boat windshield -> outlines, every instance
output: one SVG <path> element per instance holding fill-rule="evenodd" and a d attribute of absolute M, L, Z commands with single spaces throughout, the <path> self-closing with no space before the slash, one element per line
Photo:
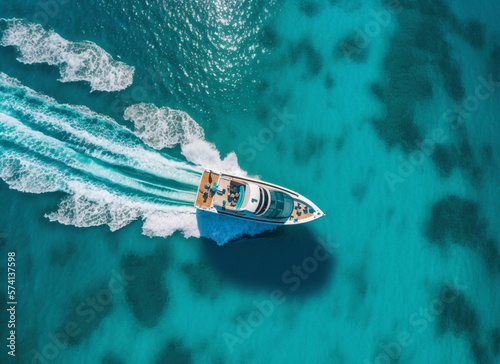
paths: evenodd
<path fill-rule="evenodd" d="M 268 209 L 263 216 L 274 219 L 281 219 L 288 218 L 291 214 L 293 210 L 294 203 L 292 198 L 286 194 L 278 191 L 270 190 L 269 191 L 271 199 L 270 205 Z"/>
<path fill-rule="evenodd" d="M 236 207 L 236 209 L 240 209 L 244 200 L 245 192 L 245 188 L 242 184 L 239 188 L 239 195 L 240 193 Z"/>

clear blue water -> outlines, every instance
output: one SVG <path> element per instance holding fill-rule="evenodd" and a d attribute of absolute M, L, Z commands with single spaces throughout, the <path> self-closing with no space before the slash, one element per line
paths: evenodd
<path fill-rule="evenodd" d="M 0 2 L 0 152 L 0 236 L 1 275 L 6 280 L 8 251 L 16 251 L 17 277 L 16 358 L 8 357 L 5 344 L 1 362 L 48 363 L 330 362 L 340 363 L 500 363 L 500 189 L 500 160 L 498 111 L 500 106 L 500 3 L 491 1 L 261 1 L 27 1 Z M 247 174 L 296 190 L 318 204 L 329 215 L 311 224 L 277 229 L 196 213 L 192 205 L 201 171 L 207 167 Z M 1 290 L 0 333 L 7 338 L 6 289 Z"/>

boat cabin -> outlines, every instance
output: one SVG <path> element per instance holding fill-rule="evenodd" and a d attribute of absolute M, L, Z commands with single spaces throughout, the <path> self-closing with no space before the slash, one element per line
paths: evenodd
<path fill-rule="evenodd" d="M 301 200 L 297 194 L 274 185 L 259 181 L 223 174 L 219 174 L 209 171 L 205 171 L 201 179 L 195 205 L 199 209 L 226 214 L 259 221 L 279 224 L 284 223 L 295 223 L 313 217 L 315 211 L 312 206 Z"/>

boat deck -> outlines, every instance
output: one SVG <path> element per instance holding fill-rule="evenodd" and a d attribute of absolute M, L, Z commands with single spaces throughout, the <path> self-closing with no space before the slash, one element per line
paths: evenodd
<path fill-rule="evenodd" d="M 214 182 L 217 182 L 219 178 L 218 174 L 212 172 L 210 177 L 210 173 L 205 171 L 202 176 L 198 190 L 195 206 L 202 208 L 209 208 L 212 206 L 212 202 L 215 195 L 211 192 L 211 188 Z M 206 185 L 209 185 L 209 188 L 207 190 Z M 211 183 L 210 181 L 211 178 Z"/>
<path fill-rule="evenodd" d="M 313 216 L 313 212 L 310 211 L 310 206 L 304 203 L 305 202 L 300 202 L 296 200 L 294 200 L 294 208 L 292 214 L 289 218 L 289 220 L 293 220 L 297 219 L 297 221 L 309 218 Z"/>
<path fill-rule="evenodd" d="M 242 196 L 237 192 L 240 186 L 244 186 L 248 183 L 244 179 L 240 179 L 236 177 L 224 175 L 212 172 L 205 171 L 202 176 L 198 190 L 195 206 L 201 209 L 209 209 L 215 206 L 223 206 L 222 210 L 237 210 L 239 200 L 244 198 L 244 191 Z M 317 207 L 313 205 L 314 209 L 307 203 L 301 200 L 299 196 L 293 196 L 294 204 L 292 213 L 284 223 L 289 224 L 304 222 L 314 217 Z M 279 191 L 279 189 L 262 182 L 262 188 Z M 251 181 L 259 186 L 261 184 L 259 181 Z M 214 184 L 218 187 L 214 190 Z"/>
<path fill-rule="evenodd" d="M 214 197 L 214 201 L 216 205 L 222 206 L 225 199 L 226 203 L 231 192 L 229 192 L 231 180 L 230 179 L 226 177 L 222 177 L 219 181 L 219 189 L 225 190 L 224 193 L 217 193 Z"/>

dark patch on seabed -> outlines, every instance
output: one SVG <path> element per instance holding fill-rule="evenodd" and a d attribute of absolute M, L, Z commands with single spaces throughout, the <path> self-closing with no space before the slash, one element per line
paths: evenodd
<path fill-rule="evenodd" d="M 112 312 L 113 304 L 113 297 L 106 283 L 91 288 L 74 297 L 70 302 L 68 309 L 68 313 L 63 322 L 59 331 L 64 336 L 64 340 L 70 345 L 79 345 L 95 331 L 100 325 L 103 320 Z M 75 326 L 75 335 L 66 335 L 68 322 Z M 95 305 L 98 309 L 95 308 L 91 305 Z"/>
<path fill-rule="evenodd" d="M 334 147 L 337 152 L 340 152 L 343 148 L 345 144 L 346 138 L 346 133 L 342 133 L 341 135 L 336 137 L 334 141 Z"/>
<path fill-rule="evenodd" d="M 458 126 L 461 128 L 457 130 L 457 136 L 455 141 L 447 144 L 437 144 L 431 155 L 431 158 L 440 173 L 441 177 L 445 178 L 450 176 L 454 169 L 459 168 L 465 175 L 473 185 L 477 186 L 480 181 L 482 173 L 480 168 L 476 161 L 472 148 L 468 140 L 464 126 Z"/>
<path fill-rule="evenodd" d="M 497 273 L 500 269 L 500 255 L 498 250 L 497 243 L 494 239 L 488 238 L 487 227 L 487 223 L 480 215 L 479 204 L 473 201 L 460 197 L 454 195 L 450 195 L 437 201 L 432 207 L 431 212 L 431 216 L 425 229 L 425 234 L 430 242 L 444 247 L 450 244 L 457 244 L 472 249 L 482 256 L 487 266 L 491 271 Z"/>
<path fill-rule="evenodd" d="M 451 289 L 448 287 L 442 287 L 440 297 L 447 297 L 446 301 L 442 300 L 442 305 L 443 309 L 442 313 L 438 315 L 438 319 L 436 325 L 436 331 L 440 336 L 447 332 L 450 332 L 457 337 L 462 336 L 466 338 L 470 345 L 471 354 L 474 359 L 475 363 L 480 364 L 493 363 L 488 347 L 481 343 L 480 325 L 479 316 L 463 293 L 455 289 Z"/>
<path fill-rule="evenodd" d="M 174 339 L 167 343 L 158 355 L 156 362 L 158 364 L 172 363 L 179 364 L 188 364 L 193 362 L 192 353 L 190 349 L 186 347 L 181 339 Z"/>
<path fill-rule="evenodd" d="M 490 335 L 490 339 L 492 352 L 494 356 L 498 356 L 500 353 L 500 328 L 496 328 L 494 329 L 493 329 Z"/>
<path fill-rule="evenodd" d="M 329 142 L 329 138 L 323 135 L 317 135 L 310 132 L 305 135 L 297 134 L 293 140 L 296 141 L 293 145 L 293 149 L 294 157 L 297 162 L 304 163 L 308 163 L 313 157 L 317 155 L 321 155 L 324 150 Z"/>
<path fill-rule="evenodd" d="M 334 86 L 334 80 L 332 76 L 329 73 L 325 76 L 324 85 L 326 89 L 332 89 Z"/>
<path fill-rule="evenodd" d="M 280 122 L 280 112 L 286 109 L 286 105 L 290 96 L 290 92 L 285 92 L 281 93 L 273 88 L 269 87 L 269 82 L 265 80 L 259 83 L 259 103 L 255 109 L 256 121 L 260 122 L 263 126 L 268 127 L 270 122 L 274 119 L 278 119 Z M 240 137 L 237 131 L 235 129 L 235 137 Z M 269 100 L 273 100 L 272 104 L 270 104 Z"/>
<path fill-rule="evenodd" d="M 111 353 L 109 353 L 105 355 L 102 360 L 102 364 L 122 364 L 125 362 L 115 354 Z"/>
<path fill-rule="evenodd" d="M 491 164 L 493 161 L 493 148 L 491 144 L 486 144 L 482 149 L 483 164 Z"/>
<path fill-rule="evenodd" d="M 362 7 L 362 0 L 329 0 L 330 4 L 334 6 L 338 6 L 343 10 L 347 12 L 352 12 L 358 10 Z"/>
<path fill-rule="evenodd" d="M 153 327 L 157 324 L 169 302 L 169 294 L 164 285 L 164 272 L 168 264 L 168 260 L 167 255 L 164 249 L 160 249 L 149 256 L 143 257 L 135 255 L 128 255 L 122 259 L 122 268 L 126 275 L 130 277 L 129 281 L 125 288 L 127 301 L 136 319 L 145 327 Z"/>
<path fill-rule="evenodd" d="M 361 203 L 363 200 L 366 194 L 368 185 L 365 183 L 359 183 L 352 186 L 351 191 L 352 196 L 354 197 L 357 202 L 357 203 Z"/>
<path fill-rule="evenodd" d="M 368 282 L 363 268 L 362 267 L 354 270 L 349 274 L 355 289 L 359 296 L 360 297 L 364 298 L 366 294 L 368 287 Z"/>
<path fill-rule="evenodd" d="M 323 60 L 321 55 L 312 45 L 309 40 L 304 39 L 298 43 L 290 45 L 289 54 L 289 58 L 292 64 L 295 64 L 303 59 L 305 59 L 306 66 L 307 70 L 306 77 L 309 78 L 316 76 L 319 74 L 323 67 Z"/>
<path fill-rule="evenodd" d="M 482 49 L 485 43 L 485 37 L 486 39 L 484 25 L 480 23 L 480 22 L 476 20 L 472 20 L 465 25 L 460 28 L 459 32 L 462 36 L 472 47 L 476 49 Z"/>
<path fill-rule="evenodd" d="M 479 220 L 479 207 L 477 203 L 454 195 L 451 195 L 438 201 L 432 206 L 431 219 L 425 233 L 431 241 L 442 245 L 451 242 L 466 246 L 474 244 L 486 234 L 486 226 L 484 222 Z"/>
<path fill-rule="evenodd" d="M 383 119 L 373 120 L 373 125 L 379 137 L 390 147 L 399 145 L 404 151 L 409 152 L 417 148 L 416 142 L 420 140 L 424 133 L 415 123 L 414 118 L 415 109 L 419 103 L 432 98 L 433 92 L 432 82 L 429 76 L 430 70 L 434 70 L 440 75 L 445 90 L 453 101 L 458 102 L 465 96 L 465 90 L 462 79 L 460 65 L 453 55 L 452 49 L 446 38 L 448 33 L 452 31 L 459 33 L 462 28 L 472 30 L 473 34 L 468 35 L 470 41 L 476 48 L 480 48 L 484 40 L 482 28 L 479 24 L 473 22 L 463 26 L 444 1 L 440 0 L 434 1 L 421 0 L 421 1 L 406 0 L 400 2 L 401 8 L 396 16 L 398 27 L 390 41 L 390 46 L 384 61 L 385 80 L 371 87 L 372 93 L 386 105 L 385 115 Z"/>
<path fill-rule="evenodd" d="M 222 283 L 221 279 L 216 276 L 214 271 L 210 268 L 203 262 L 198 262 L 196 263 L 189 263 L 182 265 L 181 270 L 186 276 L 192 289 L 200 296 L 207 296 L 212 299 L 216 298 L 218 294 L 221 290 L 220 287 Z"/>
<path fill-rule="evenodd" d="M 307 16 L 309 17 L 313 17 L 320 13 L 320 9 L 321 11 L 320 3 L 317 2 L 312 0 L 299 0 L 299 2 L 298 6 L 299 10 Z"/>
<path fill-rule="evenodd" d="M 333 53 L 334 57 L 338 59 L 344 59 L 350 62 L 361 63 L 366 63 L 368 59 L 370 49 L 368 44 L 361 43 L 361 39 L 356 32 L 352 32 L 343 38 L 338 45 L 334 48 Z"/>
<path fill-rule="evenodd" d="M 263 27 L 259 33 L 259 38 L 260 44 L 266 48 L 273 48 L 278 46 L 280 42 L 280 38 L 279 38 L 275 29 L 275 28 L 268 24 L 263 26 Z"/>
<path fill-rule="evenodd" d="M 500 82 L 500 43 L 496 40 L 492 46 L 492 47 L 489 59 L 489 71 L 492 76 L 492 77 L 495 82 Z"/>
<path fill-rule="evenodd" d="M 455 290 L 447 286 L 440 290 L 440 297 L 447 297 L 446 300 L 451 302 L 443 302 L 444 309 L 437 322 L 436 329 L 440 336 L 446 332 L 450 332 L 457 336 L 461 334 L 466 333 L 475 336 L 478 334 L 480 325 L 477 313 L 466 299 L 464 294 L 456 289 Z"/>

